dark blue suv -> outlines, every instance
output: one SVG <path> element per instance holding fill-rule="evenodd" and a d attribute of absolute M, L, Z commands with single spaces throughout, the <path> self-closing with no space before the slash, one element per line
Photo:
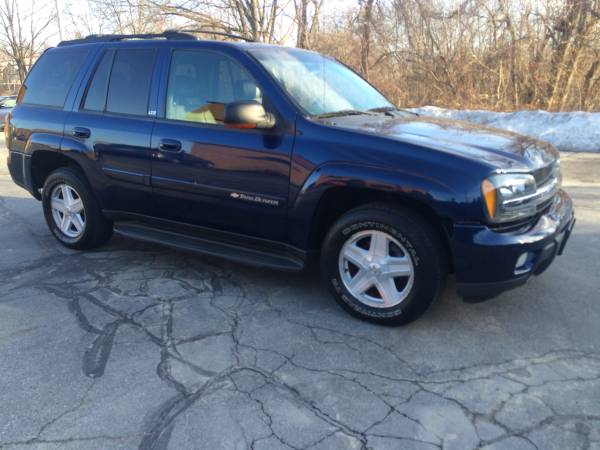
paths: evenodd
<path fill-rule="evenodd" d="M 113 231 L 129 237 L 260 266 L 293 271 L 302 270 L 311 260 L 319 260 L 323 277 L 339 304 L 357 317 L 384 324 L 403 324 L 420 316 L 441 291 L 449 272 L 455 275 L 458 291 L 465 299 L 484 299 L 524 283 L 533 274 L 540 274 L 562 252 L 575 221 L 570 197 L 561 190 L 559 154 L 551 145 L 520 135 L 461 122 L 425 118 L 399 109 L 349 68 L 321 54 L 289 48 L 248 43 L 201 41 L 186 33 L 166 32 L 160 35 L 96 36 L 65 42 L 43 53 L 23 85 L 4 132 L 9 152 L 8 164 L 13 180 L 41 201 L 49 229 L 63 245 L 77 249 L 91 249 L 107 242 Z"/>

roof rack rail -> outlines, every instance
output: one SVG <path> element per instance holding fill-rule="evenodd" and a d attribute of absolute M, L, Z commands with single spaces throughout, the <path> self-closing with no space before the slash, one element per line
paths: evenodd
<path fill-rule="evenodd" d="M 230 33 L 210 30 L 205 30 L 200 28 L 196 29 L 192 28 L 186 28 L 178 30 L 172 30 L 175 32 L 179 32 L 187 34 L 190 33 L 206 34 L 226 37 L 236 39 L 242 40 L 248 42 L 256 42 L 256 40 L 254 39 Z"/>
<path fill-rule="evenodd" d="M 189 33 L 194 33 L 214 35 L 243 40 L 249 42 L 256 42 L 252 39 L 241 36 L 224 32 L 198 29 L 184 29 L 182 30 L 167 30 L 161 33 L 129 34 L 116 34 L 98 35 L 94 34 L 78 39 L 62 41 L 58 44 L 58 47 L 79 44 L 123 41 L 124 40 L 147 39 L 185 40 L 197 40 L 195 35 Z"/>
<path fill-rule="evenodd" d="M 129 34 L 117 34 L 97 35 L 95 34 L 87 36 L 83 38 L 65 41 L 61 41 L 57 46 L 65 46 L 69 45 L 90 43 L 107 42 L 113 42 L 132 39 L 156 39 L 179 40 L 194 40 L 197 38 L 191 34 L 173 30 L 168 30 L 161 33 Z"/>

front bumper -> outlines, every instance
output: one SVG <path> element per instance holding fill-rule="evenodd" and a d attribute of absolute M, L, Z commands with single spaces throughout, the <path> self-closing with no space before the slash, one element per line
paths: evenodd
<path fill-rule="evenodd" d="M 458 293 L 466 300 L 476 301 L 493 297 L 504 291 L 524 284 L 531 275 L 538 275 L 548 268 L 557 255 L 561 255 L 568 240 L 575 223 L 572 201 L 566 192 L 559 190 L 548 212 L 543 215 L 531 229 L 523 233 L 500 233 L 482 225 L 455 225 L 451 242 Z M 525 263 L 517 268 L 517 261 L 523 253 L 528 253 Z"/>

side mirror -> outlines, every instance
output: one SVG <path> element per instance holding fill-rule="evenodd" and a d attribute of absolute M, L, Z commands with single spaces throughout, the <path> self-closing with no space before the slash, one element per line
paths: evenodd
<path fill-rule="evenodd" d="M 255 101 L 240 101 L 226 104 L 225 111 L 224 122 L 226 126 L 238 129 L 271 129 L 275 127 L 276 121 L 275 116 L 264 109 L 263 105 Z"/>

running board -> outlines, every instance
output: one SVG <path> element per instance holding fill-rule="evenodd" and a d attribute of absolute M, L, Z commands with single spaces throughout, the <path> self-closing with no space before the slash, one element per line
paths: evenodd
<path fill-rule="evenodd" d="M 126 237 L 142 241 L 159 244 L 178 249 L 195 253 L 217 257 L 249 265 L 296 272 L 302 271 L 306 263 L 301 251 L 289 246 L 260 239 L 247 238 L 243 236 L 226 233 L 220 235 L 212 230 L 208 234 L 210 239 L 197 234 L 193 235 L 179 233 L 175 231 L 136 222 L 114 222 L 114 232 Z"/>

